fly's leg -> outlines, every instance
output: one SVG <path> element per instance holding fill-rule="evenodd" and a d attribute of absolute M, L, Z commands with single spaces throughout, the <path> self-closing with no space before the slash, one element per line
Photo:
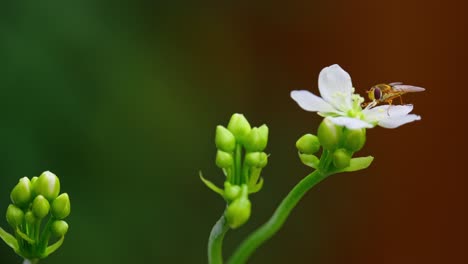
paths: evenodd
<path fill-rule="evenodd" d="M 390 116 L 389 113 L 390 107 L 391 109 L 393 99 L 389 99 L 388 101 L 387 99 L 387 102 L 389 106 L 387 109 L 387 115 Z"/>
<path fill-rule="evenodd" d="M 374 100 L 370 102 L 365 102 L 361 104 L 361 107 L 367 109 L 371 108 L 377 105 L 379 103 L 375 100 Z"/>

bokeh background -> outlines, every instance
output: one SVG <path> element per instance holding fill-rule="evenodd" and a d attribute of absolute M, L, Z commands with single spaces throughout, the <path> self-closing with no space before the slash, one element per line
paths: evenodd
<path fill-rule="evenodd" d="M 468 263 L 467 240 L 466 120 L 467 33 L 466 6 L 462 1 L 310 1 L 260 4 L 245 4 L 238 1 L 219 1 L 213 4 L 204 3 L 145 1 L 2 1 L 0 13 L 0 198 L 1 226 L 8 228 L 3 215 L 9 203 L 9 192 L 20 177 L 37 175 L 49 169 L 60 177 L 63 189 L 73 199 L 69 233 L 62 248 L 43 263 L 206 263 L 206 244 L 209 231 L 223 210 L 223 201 L 199 182 L 198 169 L 216 183 L 222 183 L 221 173 L 215 166 L 214 127 L 226 123 L 233 112 L 243 112 L 254 125 L 268 123 L 271 133 L 268 150 L 271 154 L 269 166 L 264 170 L 265 184 L 263 191 L 252 197 L 254 210 L 250 222 L 239 230 L 228 234 L 225 244 L 226 256 L 250 232 L 267 220 L 283 196 L 309 171 L 297 159 L 294 143 L 302 134 L 315 131 L 321 118 L 302 110 L 288 97 L 292 89 L 310 89 L 317 94 L 317 76 L 322 67 L 337 63 L 351 74 L 354 86 L 362 93 L 374 83 L 398 81 L 426 87 L 426 92 L 406 96 L 405 101 L 415 103 L 415 113 L 422 115 L 422 121 L 391 130 L 376 128 L 369 131 L 367 145 L 359 154 L 376 156 L 373 165 L 365 171 L 331 177 L 309 192 L 277 235 L 257 251 L 249 263 Z M 20 263 L 20 259 L 6 245 L 0 243 L 0 263 Z"/>

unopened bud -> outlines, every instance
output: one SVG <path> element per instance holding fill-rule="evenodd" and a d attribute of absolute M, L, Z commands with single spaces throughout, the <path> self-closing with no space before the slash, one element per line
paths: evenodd
<path fill-rule="evenodd" d="M 36 186 L 38 178 L 39 177 L 35 176 L 33 178 L 32 176 L 30 183 L 31 181 L 31 185 L 32 193 L 33 197 L 37 195 L 36 189 L 35 185 Z"/>
<path fill-rule="evenodd" d="M 240 195 L 241 191 L 241 187 L 237 185 L 233 185 L 227 181 L 224 184 L 224 196 L 228 202 L 232 201 L 238 197 Z"/>
<path fill-rule="evenodd" d="M 321 145 L 322 145 L 324 149 L 331 150 L 333 150 L 337 148 L 339 144 L 342 134 L 342 132 L 343 128 L 334 124 L 330 119 L 326 118 L 320 123 L 317 134 L 318 137 Z"/>
<path fill-rule="evenodd" d="M 66 222 L 62 220 L 57 220 L 53 222 L 51 228 L 52 234 L 58 237 L 60 237 L 64 236 L 67 232 L 69 227 L 67 223 L 68 222 Z"/>
<path fill-rule="evenodd" d="M 58 177 L 54 174 L 52 172 L 46 171 L 41 174 L 36 182 L 34 187 L 35 189 L 35 193 L 39 195 L 39 194 L 44 196 L 47 200 L 51 201 L 55 199 L 58 195 L 60 191 L 60 183 Z"/>
<path fill-rule="evenodd" d="M 219 124 L 216 128 L 215 141 L 216 147 L 221 150 L 227 152 L 232 152 L 235 150 L 236 144 L 236 140 L 234 136 L 229 130 L 224 127 L 220 125 Z"/>
<path fill-rule="evenodd" d="M 310 134 L 306 134 L 297 140 L 296 145 L 297 149 L 302 153 L 307 154 L 313 154 L 317 152 L 320 148 L 320 143 L 318 137 L 314 135 Z"/>
<path fill-rule="evenodd" d="M 265 125 L 261 125 L 263 126 L 252 128 L 250 132 L 245 141 L 244 146 L 246 150 L 251 152 L 262 151 L 266 148 L 268 140 L 268 136 L 269 130 L 267 126 Z"/>
<path fill-rule="evenodd" d="M 339 149 L 335 151 L 333 155 L 333 163 L 336 168 L 341 169 L 349 166 L 351 158 L 351 154 L 345 149 Z"/>
<path fill-rule="evenodd" d="M 221 150 L 218 150 L 216 156 L 216 161 L 215 159 L 216 165 L 220 168 L 228 168 L 232 166 L 234 162 L 233 157 L 233 156 L 231 153 L 225 152 Z"/>
<path fill-rule="evenodd" d="M 7 222 L 15 229 L 20 225 L 22 224 L 24 217 L 24 212 L 18 207 L 12 204 L 10 204 L 7 209 L 6 216 Z"/>
<path fill-rule="evenodd" d="M 366 129 L 362 128 L 364 129 L 345 129 L 344 131 L 344 135 L 345 139 L 343 144 L 343 148 L 344 147 L 350 151 L 353 152 L 359 151 L 364 146 L 366 139 Z"/>
<path fill-rule="evenodd" d="M 262 152 L 250 152 L 252 153 L 247 153 L 245 156 L 245 163 L 246 165 L 251 167 L 262 168 L 266 166 L 268 162 L 268 156 L 266 153 Z"/>
<path fill-rule="evenodd" d="M 232 132 L 236 139 L 239 143 L 244 143 L 246 138 L 250 132 L 251 128 L 251 127 L 247 119 L 241 114 L 236 114 L 238 113 L 234 114 L 233 114 L 228 124 L 228 130 Z"/>
<path fill-rule="evenodd" d="M 242 192 L 241 196 L 236 199 L 229 204 L 225 214 L 228 223 L 230 227 L 234 229 L 239 227 L 248 221 L 250 217 L 251 211 L 251 204 L 248 198 L 248 189 L 246 185 L 242 185 Z"/>
<path fill-rule="evenodd" d="M 39 219 L 41 219 L 48 215 L 50 209 L 50 205 L 48 201 L 44 196 L 40 195 L 38 195 L 34 200 L 32 206 L 32 210 L 35 216 Z"/>
<path fill-rule="evenodd" d="M 26 223 L 30 225 L 33 225 L 36 221 L 37 220 L 33 212 L 29 210 L 24 216 L 25 218 Z"/>
<path fill-rule="evenodd" d="M 16 205 L 20 207 L 25 207 L 30 203 L 32 195 L 31 184 L 30 180 L 26 177 L 24 177 L 19 180 L 18 184 L 14 187 L 10 195 L 12 202 Z"/>
<path fill-rule="evenodd" d="M 67 193 L 63 193 L 55 199 L 52 203 L 52 214 L 55 218 L 59 219 L 63 219 L 67 217 L 70 213 L 71 209 L 69 197 Z"/>

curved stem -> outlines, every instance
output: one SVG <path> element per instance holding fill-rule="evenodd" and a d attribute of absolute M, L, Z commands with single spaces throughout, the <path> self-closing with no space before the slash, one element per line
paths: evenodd
<path fill-rule="evenodd" d="M 320 171 L 321 170 L 317 170 L 307 176 L 296 185 L 283 200 L 269 220 L 243 241 L 243 242 L 236 250 L 229 260 L 228 264 L 241 264 L 245 263 L 253 252 L 263 243 L 274 235 L 282 226 L 292 210 L 308 190 L 328 176 L 327 174 Z"/>
<path fill-rule="evenodd" d="M 222 250 L 222 246 L 223 240 L 225 235 L 229 229 L 226 219 L 223 212 L 223 214 L 213 227 L 211 231 L 208 243 L 208 259 L 210 264 L 223 264 Z"/>

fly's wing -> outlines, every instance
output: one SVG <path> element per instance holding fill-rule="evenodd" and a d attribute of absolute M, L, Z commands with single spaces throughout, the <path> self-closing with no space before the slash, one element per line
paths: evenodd
<path fill-rule="evenodd" d="M 425 91 L 425 88 L 409 85 L 397 84 L 399 85 L 392 85 L 393 90 L 400 92 L 420 92 Z"/>
<path fill-rule="evenodd" d="M 400 85 L 404 83 L 401 82 L 393 82 L 388 84 L 391 86 Z"/>

